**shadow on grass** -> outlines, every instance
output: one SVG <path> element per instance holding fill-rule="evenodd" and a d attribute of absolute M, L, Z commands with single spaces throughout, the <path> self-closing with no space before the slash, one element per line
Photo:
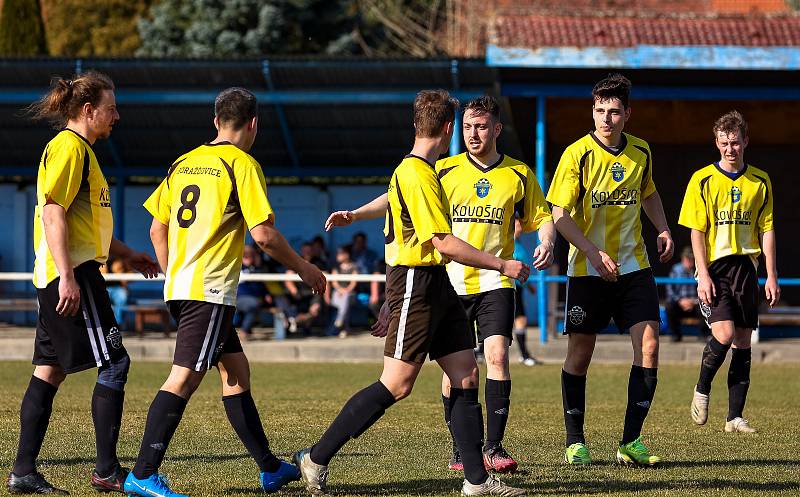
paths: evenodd
<path fill-rule="evenodd" d="M 731 459 L 729 460 L 697 461 L 664 461 L 660 463 L 659 467 L 663 468 L 700 467 L 712 467 L 717 466 L 732 467 L 741 466 L 788 466 L 797 467 L 798 461 L 786 460 L 762 459 Z"/>
<path fill-rule="evenodd" d="M 200 461 L 215 462 L 245 459 L 250 459 L 250 455 L 246 453 L 240 453 L 238 454 L 196 454 L 168 456 L 165 462 L 174 461 Z M 93 464 L 96 462 L 95 458 L 87 457 L 74 457 L 70 458 L 44 458 L 39 460 L 39 463 L 46 465 L 62 465 L 69 466 L 74 465 Z M 336 455 L 340 458 L 375 457 L 377 453 L 367 452 L 345 452 Z M 128 466 L 132 467 L 136 462 L 135 458 L 121 457 L 120 461 L 123 466 Z M 282 452 L 275 455 L 289 461 L 294 453 L 284 453 Z"/>

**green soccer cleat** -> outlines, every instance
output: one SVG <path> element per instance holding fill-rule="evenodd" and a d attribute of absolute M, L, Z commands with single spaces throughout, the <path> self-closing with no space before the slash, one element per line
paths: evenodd
<path fill-rule="evenodd" d="M 650 467 L 658 465 L 662 460 L 658 457 L 650 454 L 648 449 L 641 440 L 641 436 L 632 442 L 619 446 L 616 456 L 616 460 L 618 464 L 629 466 L 646 467 Z"/>
<path fill-rule="evenodd" d="M 591 464 L 592 460 L 587 447 L 584 443 L 577 442 L 579 443 L 574 443 L 567 447 L 565 453 L 564 460 L 567 464 L 574 465 L 578 465 L 578 466 Z"/>

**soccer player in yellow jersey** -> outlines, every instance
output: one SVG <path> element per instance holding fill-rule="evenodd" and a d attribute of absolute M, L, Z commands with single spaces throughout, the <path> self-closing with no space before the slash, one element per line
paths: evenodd
<path fill-rule="evenodd" d="M 465 265 L 491 270 L 512 279 L 526 280 L 530 270 L 525 264 L 480 251 L 451 233 L 446 197 L 435 170 L 435 160 L 448 149 L 458 104 L 446 91 L 421 91 L 414 100 L 415 143 L 411 151 L 393 172 L 388 191 L 389 208 L 386 214 L 385 237 L 387 271 L 386 296 L 382 318 L 388 317 L 384 355 L 384 368 L 379 380 L 352 396 L 314 447 L 297 452 L 294 457 L 307 488 L 314 495 L 325 494 L 329 462 L 347 441 L 360 435 L 379 419 L 390 406 L 409 395 L 426 357 L 436 360 L 450 380 L 452 429 L 463 460 L 465 478 L 462 495 L 522 495 L 524 491 L 506 485 L 486 471 L 481 453 L 483 428 L 481 407 L 478 401 L 478 369 L 473 352 L 474 340 L 463 308 L 448 278 L 444 264 L 451 259 Z"/>
<path fill-rule="evenodd" d="M 589 464 L 591 460 L 584 434 L 586 376 L 595 345 L 597 333 L 608 325 L 612 316 L 619 330 L 629 329 L 634 353 L 629 380 L 627 406 L 622 437 L 615 457 L 620 464 L 650 466 L 660 462 L 641 441 L 641 430 L 655 393 L 657 377 L 660 314 L 657 289 L 642 236 L 641 211 L 645 212 L 658 231 L 657 244 L 661 262 L 667 262 L 672 256 L 673 243 L 660 198 L 653 183 L 651 151 L 645 141 L 622 132 L 631 112 L 629 102 L 630 80 L 618 74 L 613 74 L 597 83 L 592 92 L 594 130 L 566 148 L 557 167 L 547 198 L 552 205 L 556 228 L 570 244 L 564 332 L 569 335 L 567 355 L 562 370 L 562 388 L 566 434 L 565 461 L 570 464 Z"/>
<path fill-rule="evenodd" d="M 691 229 L 691 241 L 696 263 L 697 290 L 703 314 L 713 333 L 703 352 L 700 373 L 691 404 L 691 416 L 696 424 L 703 425 L 707 422 L 709 397 L 713 378 L 725 359 L 728 349 L 732 349 L 728 375 L 729 407 L 724 431 L 751 433 L 756 431 L 742 415 L 750 382 L 751 348 L 751 332 L 758 324 L 758 286 L 757 269 L 758 259 L 763 251 L 766 268 L 765 296 L 771 308 L 781 297 L 777 279 L 776 246 L 773 219 L 773 192 L 768 173 L 744 162 L 744 151 L 748 144 L 748 125 L 739 112 L 732 111 L 718 118 L 713 127 L 715 141 L 720 154 L 720 160 L 695 172 L 688 184 L 678 223 Z"/>
<path fill-rule="evenodd" d="M 489 95 L 467 102 L 464 112 L 462 133 L 468 152 L 436 161 L 436 171 L 449 205 L 449 214 L 454 235 L 466 241 L 476 248 L 503 258 L 512 258 L 514 251 L 514 218 L 520 219 L 524 232 L 538 230 L 541 242 L 535 249 L 533 267 L 544 271 L 552 262 L 555 233 L 549 208 L 534 174 L 524 163 L 498 152 L 496 142 L 502 130 L 498 102 Z M 508 352 L 513 337 L 515 310 L 515 286 L 512 280 L 498 273 L 468 266 L 452 261 L 447 264 L 448 276 L 466 311 L 470 324 L 477 332 L 479 342 L 483 344 L 487 367 L 485 390 L 487 437 L 483 451 L 487 467 L 502 473 L 515 471 L 518 465 L 502 445 L 509 413 L 511 385 Z M 353 221 L 377 217 L 386 211 L 386 195 L 353 211 L 339 211 L 331 214 L 325 227 L 345 225 Z M 442 394 L 446 423 L 450 426 L 449 411 L 449 383 L 447 375 L 443 375 Z M 460 470 L 464 467 L 454 441 L 449 469 Z"/>
<path fill-rule="evenodd" d="M 119 117 L 116 107 L 113 82 L 105 74 L 89 71 L 71 80 L 56 78 L 49 92 L 30 107 L 34 117 L 51 120 L 61 131 L 47 144 L 39 164 L 34 229 L 34 279 L 39 307 L 33 361 L 35 368 L 21 405 L 21 426 L 18 450 L 12 471 L 7 480 L 9 493 L 68 493 L 51 485 L 36 469 L 36 461 L 48 427 L 54 398 L 66 375 L 96 367 L 98 371 L 91 407 L 96 437 L 97 458 L 91 481 L 92 486 L 103 491 L 120 491 L 127 473 L 119 464 L 116 449 L 123 409 L 124 389 L 130 364 L 100 269 L 110 255 L 121 259 L 148 277 L 156 277 L 159 267 L 146 254 L 136 252 L 112 237 L 113 225 L 109 188 L 92 147 L 97 140 L 108 138 Z"/>
<path fill-rule="evenodd" d="M 265 179 L 260 164 L 248 153 L 256 138 L 258 122 L 258 108 L 255 96 L 244 88 L 228 88 L 216 97 L 214 123 L 218 133 L 215 139 L 183 155 L 171 166 L 165 179 L 144 204 L 153 217 L 150 233 L 157 257 L 166 275 L 164 290 L 165 299 L 178 327 L 172 371 L 150 406 L 137 463 L 125 482 L 125 492 L 130 495 L 151 496 L 176 496 L 158 470 L 189 399 L 211 367 L 217 366 L 220 374 L 224 407 L 231 425 L 259 467 L 261 487 L 265 492 L 274 492 L 290 481 L 299 479 L 298 469 L 272 455 L 251 393 L 249 365 L 232 324 L 246 229 L 261 249 L 296 273 L 318 294 L 325 290 L 326 280 L 321 272 L 294 252 L 274 225 L 275 217 L 267 197 Z"/>

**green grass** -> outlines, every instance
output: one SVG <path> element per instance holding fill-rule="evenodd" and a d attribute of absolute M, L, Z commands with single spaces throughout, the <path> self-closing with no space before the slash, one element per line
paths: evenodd
<path fill-rule="evenodd" d="M 759 365 L 755 366 L 746 415 L 762 433 L 752 436 L 722 433 L 727 399 L 724 368 L 715 383 L 708 426 L 698 428 L 691 423 L 688 406 L 697 366 L 666 366 L 661 369 L 656 399 L 645 427 L 645 438 L 652 451 L 667 461 L 658 469 L 626 469 L 613 464 L 615 448 L 621 432 L 629 367 L 594 365 L 589 375 L 586 428 L 589 445 L 596 464 L 583 469 L 563 465 L 563 424 L 558 365 L 530 368 L 514 367 L 513 401 L 505 445 L 520 461 L 521 472 L 507 480 L 530 489 L 532 494 L 561 495 L 654 495 L 659 496 L 800 495 L 800 432 L 797 424 L 800 365 Z M 331 464 L 330 491 L 339 495 L 453 495 L 460 490 L 461 478 L 445 469 L 450 447 L 442 418 L 439 390 L 440 372 L 434 365 L 426 365 L 411 397 L 392 408 L 370 431 L 347 444 Z M 253 364 L 254 395 L 274 451 L 283 457 L 316 441 L 350 395 L 375 380 L 381 370 L 378 364 Z M 258 471 L 228 424 L 221 403 L 216 372 L 212 372 L 190 403 L 162 466 L 176 489 L 194 495 L 256 495 Z M 89 402 L 95 376 L 92 371 L 70 376 L 57 397 L 49 431 L 42 451 L 40 469 L 48 478 L 76 495 L 95 495 L 87 483 L 93 466 L 94 446 Z M 119 451 L 124 464 L 132 465 L 137 452 L 149 403 L 169 370 L 169 364 L 136 363 L 131 371 Z M 0 364 L 0 467 L 10 471 L 17 444 L 19 404 L 31 371 L 30 364 L 8 362 Z M 282 494 L 297 496 L 306 495 L 299 483 L 293 483 Z"/>

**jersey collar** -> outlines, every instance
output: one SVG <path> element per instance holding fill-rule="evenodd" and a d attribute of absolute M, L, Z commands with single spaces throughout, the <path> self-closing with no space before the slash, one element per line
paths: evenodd
<path fill-rule="evenodd" d="M 480 165 L 467 151 L 466 155 L 470 163 L 482 173 L 487 173 L 502 163 L 504 159 L 504 154 L 501 154 L 496 162 L 486 167 Z"/>
<path fill-rule="evenodd" d="M 232 143 L 228 141 L 222 141 L 215 143 L 207 142 L 203 145 L 210 146 L 215 146 L 228 145 L 232 145 Z"/>
<path fill-rule="evenodd" d="M 405 157 L 406 158 L 415 158 L 422 161 L 435 170 L 435 166 L 426 160 L 426 159 L 416 155 L 408 153 Z"/>
<path fill-rule="evenodd" d="M 610 154 L 614 156 L 619 156 L 623 152 L 627 145 L 627 138 L 625 134 L 622 134 L 618 149 L 616 152 L 601 142 L 595 135 L 593 131 L 590 131 L 589 134 L 596 144 Z"/>
<path fill-rule="evenodd" d="M 743 168 L 738 172 L 733 173 L 726 171 L 720 167 L 719 160 L 713 164 L 719 172 L 734 181 L 745 174 L 746 170 L 747 172 L 748 165 L 745 163 Z"/>

